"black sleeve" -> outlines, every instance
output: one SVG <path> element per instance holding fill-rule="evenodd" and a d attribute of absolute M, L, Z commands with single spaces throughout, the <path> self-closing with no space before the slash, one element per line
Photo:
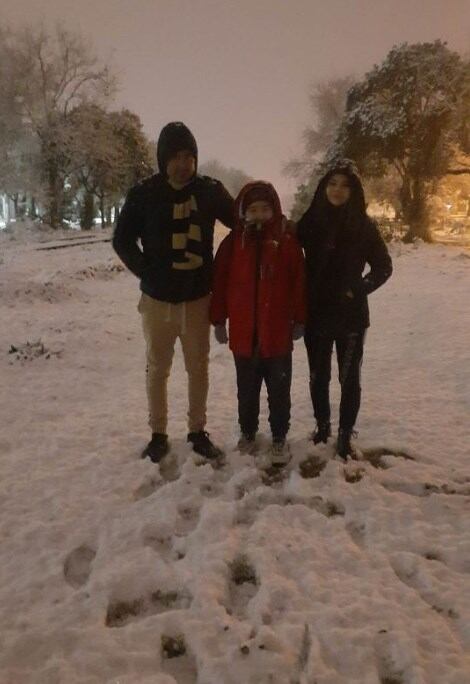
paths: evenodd
<path fill-rule="evenodd" d="M 368 226 L 367 245 L 367 249 L 366 260 L 370 267 L 370 271 L 364 276 L 358 290 L 367 295 L 373 292 L 386 282 L 393 272 L 392 261 L 384 241 L 375 222 L 371 221 Z"/>
<path fill-rule="evenodd" d="M 216 218 L 229 228 L 233 228 L 235 220 L 234 211 L 235 204 L 232 197 L 221 182 L 217 181 L 215 191 L 215 214 Z"/>
<path fill-rule="evenodd" d="M 143 199 L 141 189 L 137 186 L 129 191 L 125 202 L 119 214 L 112 242 L 112 246 L 127 268 L 139 278 L 142 278 L 144 272 L 148 264 L 142 251 L 138 246 L 137 241 L 141 235 L 143 224 Z"/>

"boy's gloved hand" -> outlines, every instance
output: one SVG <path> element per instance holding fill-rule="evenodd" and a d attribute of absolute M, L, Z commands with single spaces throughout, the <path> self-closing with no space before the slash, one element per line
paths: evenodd
<path fill-rule="evenodd" d="M 214 328 L 214 334 L 216 339 L 218 343 L 222 344 L 226 344 L 228 341 L 228 337 L 226 328 L 225 324 L 217 324 Z"/>
<path fill-rule="evenodd" d="M 301 339 L 304 335 L 305 331 L 305 327 L 304 324 L 300 323 L 295 323 L 293 329 L 292 336 L 294 341 Z"/>

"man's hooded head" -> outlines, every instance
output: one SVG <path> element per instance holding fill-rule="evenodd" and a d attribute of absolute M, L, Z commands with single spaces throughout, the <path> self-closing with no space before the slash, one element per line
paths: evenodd
<path fill-rule="evenodd" d="M 190 151 L 195 160 L 195 166 L 197 171 L 198 151 L 196 141 L 192 133 L 184 123 L 180 122 L 170 122 L 161 130 L 157 144 L 157 156 L 158 168 L 161 174 L 167 176 L 167 170 L 168 162 L 175 157 L 180 151 Z"/>

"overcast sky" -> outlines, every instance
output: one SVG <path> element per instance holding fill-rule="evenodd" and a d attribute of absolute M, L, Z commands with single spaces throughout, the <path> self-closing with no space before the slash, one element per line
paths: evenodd
<path fill-rule="evenodd" d="M 60 20 L 90 37 L 98 53 L 112 59 L 120 77 L 120 89 L 116 105 L 129 107 L 140 116 L 149 135 L 155 138 L 163 125 L 171 120 L 183 120 L 193 131 L 198 141 L 201 161 L 216 157 L 226 165 L 242 168 L 252 176 L 273 181 L 284 196 L 293 191 L 295 185 L 281 174 L 282 164 L 301 151 L 301 132 L 309 122 L 308 92 L 312 83 L 352 73 L 359 76 L 383 59 L 392 46 L 400 43 L 444 39 L 452 48 L 464 53 L 470 52 L 470 0 L 262 0 L 1 0 L 0 21 L 11 23 L 44 21 L 48 24 Z"/>

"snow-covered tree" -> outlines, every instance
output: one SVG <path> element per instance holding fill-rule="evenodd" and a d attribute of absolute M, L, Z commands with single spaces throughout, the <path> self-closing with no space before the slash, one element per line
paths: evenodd
<path fill-rule="evenodd" d="M 106 225 L 110 208 L 119 203 L 129 188 L 152 171 L 150 144 L 142 130 L 142 125 L 138 116 L 127 110 L 116 112 L 108 112 L 96 105 L 86 104 L 76 108 L 71 112 L 68 122 L 68 147 L 70 157 L 73 161 L 69 181 L 82 198 L 81 222 L 83 228 L 91 228 L 95 212 L 95 199 L 98 203 L 102 224 Z"/>
<path fill-rule="evenodd" d="M 470 118 L 470 66 L 458 53 L 451 51 L 441 40 L 433 43 L 406 44 L 393 48 L 381 65 L 373 68 L 362 81 L 353 86 L 349 92 L 346 110 L 341 128 L 335 143 L 329 150 L 326 160 L 327 165 L 336 157 L 348 156 L 356 161 L 364 175 L 382 176 L 391 166 L 400 177 L 400 198 L 403 217 L 409 228 L 406 239 L 421 238 L 427 240 L 431 239 L 428 211 L 428 201 L 436 182 L 447 174 L 468 172 L 459 162 L 469 144 L 468 122 Z"/>
<path fill-rule="evenodd" d="M 20 125 L 17 130 L 20 137 L 26 132 L 32 135 L 36 143 L 41 168 L 46 210 L 44 219 L 53 226 L 60 225 L 64 212 L 64 182 L 69 170 L 71 162 L 67 147 L 68 135 L 67 121 L 71 111 L 85 101 L 105 101 L 114 89 L 114 80 L 107 66 L 99 63 L 90 46 L 80 35 L 59 26 L 51 33 L 40 27 L 28 27 L 15 31 L 4 29 L 1 38 L 1 51 L 0 87 L 7 102 L 5 106 L 0 105 L 0 121 L 7 122 L 14 116 Z"/>

